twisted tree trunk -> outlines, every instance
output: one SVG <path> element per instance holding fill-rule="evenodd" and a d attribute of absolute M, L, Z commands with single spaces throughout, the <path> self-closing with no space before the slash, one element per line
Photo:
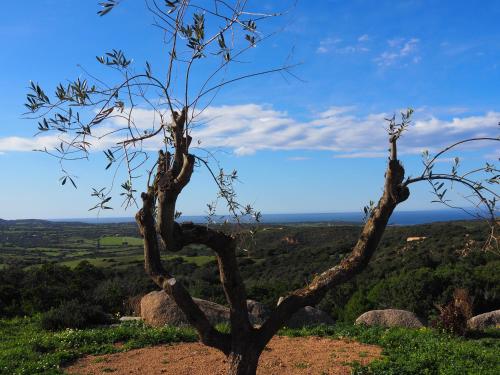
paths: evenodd
<path fill-rule="evenodd" d="M 234 350 L 229 354 L 228 358 L 229 366 L 228 371 L 228 375 L 255 375 L 257 370 L 259 358 L 262 351 L 252 346 L 248 345 L 247 347 L 241 348 L 241 350 Z"/>
<path fill-rule="evenodd" d="M 178 196 L 189 181 L 193 171 L 194 157 L 187 152 L 190 139 L 184 136 L 183 125 L 185 116 L 184 112 L 180 115 L 174 116 L 173 130 L 175 147 L 175 154 L 160 152 L 156 177 L 153 186 L 149 186 L 147 192 L 142 194 L 143 206 L 135 217 L 144 240 L 145 269 L 158 286 L 165 290 L 174 300 L 190 322 L 196 329 L 202 342 L 207 345 L 221 350 L 228 358 L 228 375 L 255 375 L 260 355 L 273 336 L 291 317 L 297 311 L 305 306 L 317 304 L 330 289 L 345 282 L 364 269 L 370 260 L 382 237 L 391 215 L 398 204 L 408 198 L 409 190 L 403 183 L 405 170 L 397 159 L 396 144 L 397 137 L 392 137 L 390 155 L 385 177 L 384 191 L 377 205 L 372 211 L 352 252 L 339 264 L 316 276 L 310 284 L 287 295 L 271 314 L 267 321 L 259 328 L 253 327 L 250 323 L 246 301 L 246 292 L 237 264 L 235 238 L 222 232 L 191 223 L 184 223 L 180 225 L 175 222 L 175 205 Z M 184 287 L 163 268 L 160 257 L 160 245 L 171 251 L 176 251 L 189 244 L 202 244 L 212 249 L 216 255 L 220 274 L 220 278 L 230 310 L 231 334 L 218 332 L 211 324 Z"/>

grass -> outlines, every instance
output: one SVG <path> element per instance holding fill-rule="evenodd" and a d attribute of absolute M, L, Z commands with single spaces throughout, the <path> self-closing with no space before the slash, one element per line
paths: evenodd
<path fill-rule="evenodd" d="M 136 237 L 122 236 L 105 236 L 100 239 L 100 245 L 103 246 L 123 246 L 124 243 L 127 243 L 128 246 L 142 246 L 143 242 L 144 241 L 140 238 Z"/>
<path fill-rule="evenodd" d="M 383 348 L 383 358 L 375 361 L 367 366 L 362 366 L 358 363 L 353 365 L 353 374 L 362 375 L 405 375 L 416 374 L 429 375 L 433 374 L 440 375 L 493 375 L 500 374 L 500 362 L 498 354 L 500 350 L 500 331 L 494 330 L 478 335 L 474 338 L 461 338 L 448 335 L 427 328 L 416 330 L 397 328 L 368 327 L 338 324 L 334 326 L 325 326 L 299 330 L 283 329 L 280 334 L 290 336 L 324 336 L 339 339 L 354 339 L 363 343 L 379 345 Z"/>
<path fill-rule="evenodd" d="M 383 358 L 365 366 L 352 362 L 353 374 L 362 375 L 406 375 L 415 374 L 432 375 L 487 375 L 500 374 L 500 363 L 498 356 L 500 349 L 500 331 L 494 330 L 468 339 L 453 337 L 430 329 L 412 330 L 398 328 L 386 329 L 378 327 L 371 328 L 339 324 L 334 326 L 324 326 L 298 330 L 284 329 L 278 334 L 289 336 L 320 336 L 338 339 L 354 339 L 363 343 L 380 345 L 383 349 Z M 10 320 L 0 320 L 0 374 L 62 374 L 61 367 L 86 354 L 105 354 L 153 345 L 181 342 L 192 342 L 198 339 L 193 329 L 169 327 L 155 328 L 147 327 L 140 322 L 131 322 L 114 327 L 79 330 L 66 330 L 53 333 L 44 331 L 40 327 L 40 318 L 18 318 Z M 308 363 L 296 363 L 297 368 L 306 368 Z M 222 331 L 229 327 L 217 327 Z"/>
<path fill-rule="evenodd" d="M 115 256 L 110 254 L 105 257 L 83 258 L 59 262 L 59 264 L 74 268 L 83 260 L 87 261 L 93 265 L 99 267 L 125 267 L 135 263 L 143 262 L 144 259 L 144 255 L 129 255 Z M 215 256 L 167 256 L 163 255 L 161 259 L 168 260 L 176 258 L 182 258 L 184 261 L 195 264 L 198 266 L 202 266 L 211 261 L 216 260 Z"/>
<path fill-rule="evenodd" d="M 140 323 L 132 322 L 115 327 L 80 330 L 66 330 L 54 333 L 43 331 L 40 327 L 40 318 L 18 318 L 10 320 L 0 320 L 0 374 L 10 375 L 47 374 L 62 374 L 62 366 L 86 354 L 105 354 L 153 345 L 180 342 L 192 342 L 198 339 L 193 329 L 171 327 L 153 328 L 147 327 Z M 123 344 L 118 347 L 115 343 Z"/>
<path fill-rule="evenodd" d="M 74 268 L 84 260 L 87 261 L 94 266 L 99 267 L 107 267 L 108 265 L 105 261 L 106 258 L 78 258 L 80 259 L 71 260 L 67 261 L 59 262 L 60 265 L 63 265 L 72 268 Z"/>

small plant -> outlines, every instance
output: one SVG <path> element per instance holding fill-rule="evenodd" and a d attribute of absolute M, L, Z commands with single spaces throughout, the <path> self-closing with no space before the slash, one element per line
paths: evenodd
<path fill-rule="evenodd" d="M 467 329 L 467 321 L 472 315 L 472 300 L 466 289 L 456 289 L 453 296 L 453 301 L 452 301 L 443 307 L 438 305 L 437 306 L 440 312 L 439 316 L 434 320 L 433 325 L 436 328 L 456 335 L 465 336 Z"/>
<path fill-rule="evenodd" d="M 295 364 L 295 367 L 301 369 L 305 369 L 310 367 L 310 364 L 306 362 L 300 362 Z"/>

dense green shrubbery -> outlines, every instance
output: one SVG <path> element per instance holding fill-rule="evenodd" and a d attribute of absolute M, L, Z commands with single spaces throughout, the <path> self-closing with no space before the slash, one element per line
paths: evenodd
<path fill-rule="evenodd" d="M 362 273 L 352 280 L 332 290 L 318 307 L 328 312 L 337 320 L 351 322 L 367 310 L 378 308 L 399 308 L 413 311 L 422 318 L 430 321 L 438 315 L 436 304 L 443 305 L 449 302 L 455 288 L 466 288 L 474 299 L 474 315 L 500 308 L 500 261 L 497 256 L 476 249 L 465 256 L 459 254 L 466 241 L 478 241 L 487 235 L 479 223 L 443 223 L 405 227 L 389 227 L 372 261 Z M 39 312 L 45 312 L 68 301 L 76 300 L 80 303 L 101 306 L 106 313 L 126 313 L 129 308 L 123 303 L 130 297 L 146 293 L 156 288 L 144 272 L 141 263 L 127 268 L 98 268 L 87 262 L 83 262 L 73 269 L 53 263 L 27 269 L 12 266 L 0 270 L 0 316 L 30 315 Z M 238 256 L 242 276 L 247 284 L 247 296 L 273 307 L 281 295 L 292 289 L 302 287 L 314 275 L 337 263 L 351 249 L 361 229 L 356 226 L 298 226 L 271 227 L 258 233 L 254 247 Z M 181 256 L 169 260 L 168 268 L 195 296 L 220 303 L 225 303 L 216 262 L 212 261 L 200 266 L 186 261 Z M 204 247 L 190 247 L 180 251 L 177 255 L 206 255 L 210 253 Z M 425 241 L 407 246 L 406 239 L 410 236 L 427 236 Z M 282 241 L 286 237 L 294 238 L 298 243 L 290 244 Z"/>
<path fill-rule="evenodd" d="M 0 271 L 0 317 L 9 317 L 45 313 L 45 320 L 48 326 L 57 328 L 66 327 L 80 327 L 85 321 L 89 324 L 100 323 L 103 312 L 114 315 L 126 311 L 124 304 L 128 297 L 146 293 L 154 288 L 153 284 L 145 274 L 142 267 L 132 267 L 124 271 L 103 269 L 94 266 L 84 260 L 74 269 L 52 263 L 26 269 L 11 266 Z M 80 307 L 81 313 L 77 312 Z"/>
<path fill-rule="evenodd" d="M 53 331 L 68 328 L 82 328 L 109 323 L 113 320 L 111 315 L 107 314 L 102 310 L 101 306 L 91 305 L 87 303 L 82 303 L 76 300 L 72 300 L 67 302 L 62 303 L 59 307 L 50 309 L 47 313 L 43 313 L 41 323 L 42 328 Z"/>

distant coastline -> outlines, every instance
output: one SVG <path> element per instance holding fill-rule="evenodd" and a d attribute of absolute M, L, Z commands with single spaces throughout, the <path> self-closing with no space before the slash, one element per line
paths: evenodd
<path fill-rule="evenodd" d="M 338 212 L 336 213 L 301 213 L 279 214 L 263 214 L 261 222 L 268 224 L 288 224 L 311 223 L 343 223 L 358 224 L 362 222 L 364 215 L 360 212 Z M 401 211 L 395 212 L 392 216 L 389 225 L 413 225 L 440 222 L 466 220 L 473 220 L 473 217 L 460 210 L 446 209 L 442 210 Z M 93 224 L 105 224 L 134 222 L 134 217 L 97 217 L 93 218 L 78 218 L 50 219 L 47 221 L 58 222 L 79 222 Z M 187 221 L 191 221 L 195 223 L 204 223 L 207 221 L 206 216 L 200 215 L 183 215 L 178 219 L 180 222 Z M 215 216 L 213 219 L 217 222 L 224 222 L 225 216 Z"/>

